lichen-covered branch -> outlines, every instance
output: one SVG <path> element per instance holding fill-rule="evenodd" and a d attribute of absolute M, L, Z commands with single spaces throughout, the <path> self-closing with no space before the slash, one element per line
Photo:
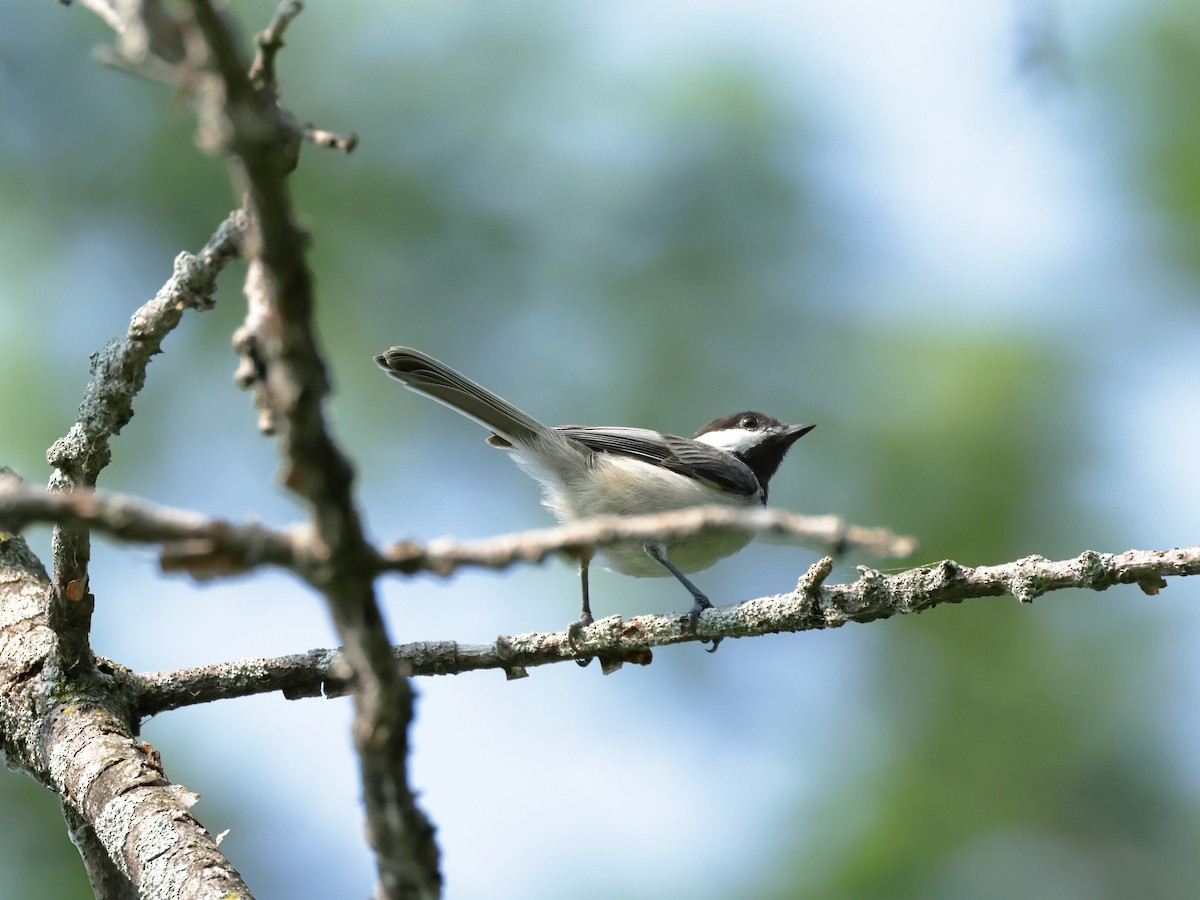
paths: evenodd
<path fill-rule="evenodd" d="M 350 670 L 340 650 L 316 649 L 307 652 L 271 658 L 259 658 L 153 673 L 123 675 L 137 698 L 136 713 L 144 718 L 166 711 L 217 700 L 249 696 L 278 691 L 289 699 L 325 696 L 341 696 L 347 693 Z"/>
<path fill-rule="evenodd" d="M 134 313 L 125 336 L 111 339 L 92 359 L 92 375 L 71 431 L 48 450 L 48 461 L 59 470 L 54 475 L 69 487 L 94 486 L 99 473 L 110 462 L 109 442 L 133 416 L 132 401 L 144 384 L 148 361 L 159 352 L 165 336 L 178 325 L 186 309 L 205 310 L 212 308 L 217 276 L 229 261 L 237 257 L 246 221 L 241 211 L 234 211 L 224 220 L 198 254 L 182 253 L 175 260 L 173 273 L 157 294 Z"/>
<path fill-rule="evenodd" d="M 653 648 L 686 642 L 822 629 L 923 611 L 939 605 L 988 596 L 1010 595 L 1026 603 L 1047 592 L 1071 588 L 1101 590 L 1121 584 L 1135 584 L 1151 595 L 1166 586 L 1166 578 L 1200 574 L 1200 546 L 1162 550 L 1131 550 L 1118 554 L 1087 551 L 1077 557 L 1056 562 L 1035 556 L 996 566 L 967 567 L 949 560 L 891 575 L 860 567 L 857 581 L 838 585 L 823 584 L 833 569 L 828 556 L 812 565 L 790 593 L 752 599 L 704 611 L 695 633 L 688 628 L 682 615 L 644 615 L 625 620 L 615 616 L 600 620 L 572 637 L 565 631 L 508 636 L 486 644 L 465 644 L 453 641 L 426 641 L 397 646 L 393 651 L 407 671 L 418 676 L 459 674 L 480 670 L 503 670 L 510 678 L 523 676 L 529 667 L 596 656 L 608 673 L 624 662 L 648 663 Z M 339 651 L 322 649 L 283 657 L 247 660 L 166 672 L 130 675 L 136 687 L 139 714 L 149 716 L 175 707 L 280 690 L 288 699 L 344 693 L 347 669 Z"/>
<path fill-rule="evenodd" d="M 0 749 L 8 767 L 23 770 L 58 794 L 73 813 L 69 818 L 73 832 L 86 839 L 82 848 L 99 897 L 133 896 L 128 888 L 136 888 L 145 900 L 186 897 L 201 900 L 252 896 L 243 881 L 201 825 L 187 813 L 196 796 L 167 779 L 154 748 L 135 739 L 137 716 L 109 674 L 96 669 L 64 680 L 47 664 L 56 638 L 47 621 L 53 590 L 44 569 L 19 536 L 0 531 Z M 103 847 L 112 864 L 95 856 L 97 842 Z"/>
<path fill-rule="evenodd" d="M 97 900 L 142 900 L 141 893 L 129 878 L 122 872 L 88 820 L 64 798 L 61 805 L 71 842 L 78 850 Z"/>
<path fill-rule="evenodd" d="M 173 274 L 155 296 L 134 313 L 125 336 L 111 340 L 91 359 L 91 377 L 75 422 L 67 434 L 54 443 L 46 455 L 54 470 L 48 487 L 52 492 L 94 487 L 100 472 L 110 461 L 109 442 L 133 416 L 133 400 L 143 385 L 149 360 L 159 352 L 163 339 L 179 322 L 186 309 L 210 309 L 217 275 L 237 254 L 245 217 L 235 211 L 222 223 L 198 255 L 183 253 L 176 257 Z M 88 582 L 90 539 L 86 526 L 79 522 L 60 525 L 53 534 L 52 549 L 54 596 L 49 622 L 58 639 L 55 648 L 55 664 L 66 672 L 90 665 L 89 632 L 93 603 Z"/>

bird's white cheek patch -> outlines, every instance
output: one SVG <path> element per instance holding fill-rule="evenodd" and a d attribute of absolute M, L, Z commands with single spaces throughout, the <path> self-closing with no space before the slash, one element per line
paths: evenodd
<path fill-rule="evenodd" d="M 693 439 L 731 453 L 742 453 L 757 445 L 762 439 L 762 435 L 757 432 L 752 432 L 741 429 L 723 429 L 718 431 L 708 432 Z"/>

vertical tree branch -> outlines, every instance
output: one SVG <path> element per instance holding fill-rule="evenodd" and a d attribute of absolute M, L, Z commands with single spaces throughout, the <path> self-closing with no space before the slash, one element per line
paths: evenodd
<path fill-rule="evenodd" d="M 374 593 L 373 552 L 365 540 L 352 494 L 353 470 L 325 426 L 322 403 L 329 384 L 312 328 L 313 283 L 304 259 L 305 236 L 294 220 L 285 178 L 295 164 L 299 140 L 284 122 L 272 92 L 254 87 L 230 27 L 208 0 L 190 0 L 196 31 L 207 49 L 212 76 L 200 96 L 201 142 L 212 147 L 219 141 L 234 161 L 234 182 L 243 192 L 251 222 L 246 244 L 248 313 L 234 341 L 243 358 L 238 381 L 253 389 L 262 428 L 278 434 L 283 462 L 282 481 L 309 504 L 314 523 L 308 580 L 325 594 L 351 669 L 355 703 L 354 738 L 360 757 L 369 836 L 375 852 L 383 897 L 434 897 L 440 893 L 440 874 L 432 827 L 418 807 L 407 782 L 408 731 L 413 709 L 413 692 L 395 661 Z"/>

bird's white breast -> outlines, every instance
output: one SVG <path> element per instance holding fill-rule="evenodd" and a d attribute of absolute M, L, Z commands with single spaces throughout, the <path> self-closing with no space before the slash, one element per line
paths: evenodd
<path fill-rule="evenodd" d="M 597 454 L 590 476 L 572 485 L 558 485 L 542 478 L 546 491 L 545 503 L 561 520 L 566 521 L 600 515 L 639 515 L 703 505 L 721 504 L 742 507 L 761 505 L 761 497 L 724 494 L 703 482 L 639 460 Z M 707 568 L 719 560 L 746 547 L 752 536 L 740 531 L 716 530 L 682 540 L 665 542 L 667 557 L 683 572 L 692 572 Z M 633 576 L 668 576 L 668 570 L 646 554 L 640 541 L 606 547 L 601 554 L 613 570 Z"/>

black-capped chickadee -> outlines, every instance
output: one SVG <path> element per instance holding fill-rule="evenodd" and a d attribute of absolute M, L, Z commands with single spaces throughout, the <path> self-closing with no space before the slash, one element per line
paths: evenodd
<path fill-rule="evenodd" d="M 487 443 L 509 450 L 513 459 L 543 485 L 545 505 L 563 522 L 601 515 L 637 515 L 711 504 L 750 508 L 766 504 L 768 483 L 793 443 L 816 426 L 787 425 L 760 412 L 746 411 L 712 420 L 689 439 L 640 428 L 618 427 L 547 426 L 434 358 L 414 349 L 395 346 L 374 359 L 384 371 L 410 389 L 443 404 L 494 431 Z M 752 538 L 746 532 L 714 530 L 676 539 L 612 545 L 599 551 L 613 570 L 636 576 L 675 576 L 695 598 L 688 616 L 692 629 L 710 601 L 683 573 L 701 570 L 746 546 Z M 590 553 L 581 557 L 582 607 L 579 626 L 592 623 L 588 587 Z"/>

